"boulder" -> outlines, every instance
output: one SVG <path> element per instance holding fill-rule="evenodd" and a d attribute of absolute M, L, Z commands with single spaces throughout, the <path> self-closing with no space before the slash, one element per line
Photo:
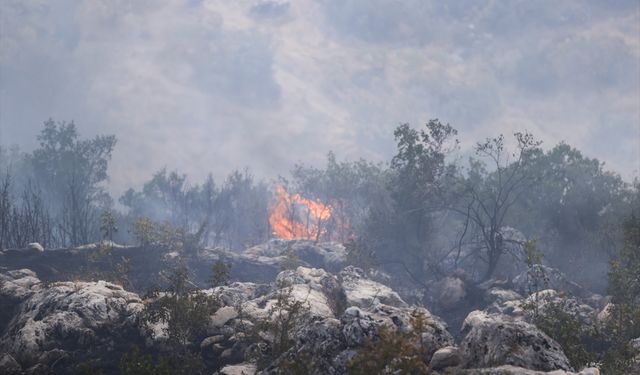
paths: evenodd
<path fill-rule="evenodd" d="M 342 281 L 342 286 L 344 290 L 348 304 L 360 307 L 367 308 L 377 304 L 383 304 L 396 307 L 408 307 L 407 303 L 394 291 L 387 286 L 367 278 L 366 278 L 362 269 L 352 266 L 348 266 L 341 271 L 339 275 Z"/>
<path fill-rule="evenodd" d="M 498 367 L 475 369 L 460 370 L 455 374 L 466 375 L 600 375 L 598 368 L 587 368 L 577 373 L 569 371 L 557 370 L 549 372 L 532 370 L 521 367 L 509 365 L 503 365 Z"/>
<path fill-rule="evenodd" d="M 32 273 L 22 270 L 20 272 L 12 271 L 2 274 L 2 279 L 11 281 L 3 282 L 2 295 L 10 294 L 23 301 L 13 309 L 15 314 L 0 338 L 0 352 L 8 353 L 25 368 L 41 365 L 55 371 L 54 365 L 63 366 L 67 357 L 79 360 L 92 355 L 88 352 L 103 354 L 113 348 L 117 342 L 124 344 L 132 339 L 127 336 L 137 334 L 137 316 L 143 309 L 142 302 L 138 295 L 124 290 L 120 286 L 103 281 L 95 282 L 58 282 L 45 287 L 40 284 Z"/>
<path fill-rule="evenodd" d="M 313 241 L 303 240 L 287 240 L 273 239 L 265 243 L 250 248 L 244 251 L 242 255 L 257 262 L 280 266 L 286 263 L 295 262 L 302 266 L 311 267 L 322 268 L 331 272 L 336 272 L 344 267 L 346 260 L 346 249 L 340 244 L 331 242 L 317 243 Z"/>
<path fill-rule="evenodd" d="M 217 310 L 214 315 L 210 317 L 210 323 L 215 327 L 221 327 L 225 325 L 229 321 L 234 318 L 238 317 L 238 313 L 233 306 L 224 306 Z"/>
<path fill-rule="evenodd" d="M 0 373 L 7 375 L 18 375 L 22 374 L 22 368 L 18 362 L 8 353 L 0 354 Z"/>
<path fill-rule="evenodd" d="M 437 350 L 433 355 L 430 361 L 430 368 L 434 370 L 442 370 L 446 368 L 453 367 L 460 365 L 462 361 L 462 359 L 458 348 L 453 346 L 447 346 Z"/>
<path fill-rule="evenodd" d="M 462 279 L 455 277 L 447 277 L 438 282 L 434 285 L 437 295 L 437 303 L 445 310 L 449 310 L 455 308 L 466 297 L 466 293 L 464 281 Z"/>
<path fill-rule="evenodd" d="M 484 368 L 502 365 L 512 365 L 534 370 L 544 371 L 563 370 L 567 371 L 571 370 L 570 363 L 559 344 L 531 324 L 500 314 L 490 314 L 480 311 L 473 311 L 468 315 L 463 324 L 461 332 L 464 337 L 460 345 L 464 367 L 469 368 Z"/>
<path fill-rule="evenodd" d="M 44 250 L 44 248 L 40 243 L 36 242 L 32 242 L 34 243 L 30 243 L 27 245 L 27 249 L 30 250 L 39 252 L 43 252 Z"/>
<path fill-rule="evenodd" d="M 251 363 L 241 363 L 243 364 L 229 365 L 225 366 L 216 374 L 221 375 L 255 375 L 257 371 L 256 365 Z"/>
<path fill-rule="evenodd" d="M 567 293 L 573 296 L 583 298 L 587 298 L 591 297 L 591 293 L 580 285 L 568 279 L 564 273 L 554 268 L 539 264 L 537 264 L 529 269 L 524 271 L 511 280 L 515 290 L 525 295 L 546 289 L 552 289 L 561 292 Z M 543 280 L 539 280 L 541 276 Z M 537 282 L 532 281 L 537 279 Z"/>

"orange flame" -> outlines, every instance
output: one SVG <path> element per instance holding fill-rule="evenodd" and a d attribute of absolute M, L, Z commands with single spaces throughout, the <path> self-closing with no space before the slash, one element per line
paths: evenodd
<path fill-rule="evenodd" d="M 291 240 L 298 239 L 317 240 L 327 232 L 325 226 L 332 214 L 331 206 L 315 201 L 303 198 L 298 194 L 290 195 L 282 185 L 276 186 L 276 202 L 272 208 L 270 215 L 269 220 L 274 236 L 282 239 Z"/>

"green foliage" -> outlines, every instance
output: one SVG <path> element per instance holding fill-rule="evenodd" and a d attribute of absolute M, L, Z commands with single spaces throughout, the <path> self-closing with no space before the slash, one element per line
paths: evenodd
<path fill-rule="evenodd" d="M 155 227 L 152 221 L 148 218 L 139 218 L 134 222 L 133 227 L 133 233 L 137 241 L 140 246 L 145 247 L 152 245 L 156 240 Z"/>
<path fill-rule="evenodd" d="M 344 243 L 345 251 L 346 249 L 347 264 L 353 265 L 363 269 L 367 272 L 376 265 L 376 260 L 374 252 L 371 250 L 366 241 L 358 237 L 352 237 Z"/>
<path fill-rule="evenodd" d="M 293 287 L 287 284 L 283 281 L 278 281 L 277 286 L 276 297 L 275 301 L 268 310 L 267 319 L 258 323 L 256 328 L 261 331 L 265 332 L 272 338 L 269 350 L 260 354 L 257 360 L 259 368 L 264 368 L 292 347 L 295 343 L 294 338 L 295 329 L 299 328 L 309 310 L 308 303 L 296 299 L 293 295 Z"/>
<path fill-rule="evenodd" d="M 207 374 L 206 369 L 199 355 L 191 353 L 186 353 L 180 356 L 171 355 L 169 356 L 159 356 L 154 360 L 153 356 L 149 354 L 142 354 L 138 347 L 134 346 L 129 353 L 125 353 L 120 359 L 119 368 L 121 375 L 192 375 Z"/>
<path fill-rule="evenodd" d="M 518 145 L 512 154 L 506 147 L 503 135 L 477 143 L 475 150 L 477 159 L 471 159 L 470 169 L 464 183 L 464 187 L 460 197 L 452 207 L 453 211 L 461 214 L 465 221 L 464 227 L 461 231 L 460 243 L 468 236 L 474 244 L 475 259 L 483 261 L 486 265 L 486 271 L 481 278 L 486 281 L 493 276 L 500 259 L 507 250 L 501 230 L 507 224 L 505 220 L 512 208 L 537 181 L 541 178 L 531 166 L 541 153 L 540 146 L 541 142 L 536 140 L 532 134 L 515 132 L 514 137 Z M 490 164 L 490 171 L 486 168 L 484 160 Z"/>
<path fill-rule="evenodd" d="M 152 300 L 148 303 L 143 321 L 147 324 L 162 322 L 167 324 L 166 331 L 170 343 L 179 351 L 197 342 L 202 336 L 210 315 L 218 309 L 219 305 L 217 300 L 196 289 L 188 279 L 187 269 L 183 267 L 178 267 L 168 276 L 169 284 L 165 292 L 151 291 L 148 296 Z"/>
<path fill-rule="evenodd" d="M 542 251 L 538 250 L 536 240 L 529 240 L 524 243 L 523 248 L 525 264 L 529 267 L 533 267 L 534 265 L 542 263 L 543 255 Z"/>
<path fill-rule="evenodd" d="M 46 192 L 46 198 L 56 215 L 59 231 L 58 241 L 62 244 L 77 245 L 87 243 L 99 236 L 99 209 L 110 204 L 110 198 L 106 192 L 102 183 L 107 180 L 107 166 L 116 143 L 115 136 L 98 136 L 89 140 L 81 140 L 74 123 L 57 123 L 50 119 L 44 123 L 44 128 L 38 137 L 39 147 L 27 157 L 36 183 Z"/>
<path fill-rule="evenodd" d="M 211 287 L 215 287 L 224 286 L 228 285 L 231 277 L 231 269 L 232 265 L 230 263 L 226 263 L 220 260 L 218 260 L 212 265 L 211 269 L 212 273 L 211 277 L 209 281 Z"/>
<path fill-rule="evenodd" d="M 330 151 L 327 156 L 325 168 L 319 168 L 297 164 L 291 172 L 293 179 L 291 186 L 287 186 L 287 190 L 299 192 L 302 196 L 330 204 L 331 208 L 331 217 L 322 225 L 323 233 L 321 240 L 329 239 L 341 242 L 348 241 L 364 222 L 375 199 L 385 192 L 385 171 L 382 165 L 369 162 L 365 160 L 350 161 L 338 161 L 334 153 Z"/>
<path fill-rule="evenodd" d="M 161 360 L 155 365 L 151 355 L 147 354 L 141 354 L 138 347 L 134 347 L 129 353 L 125 353 L 122 357 L 119 364 L 119 369 L 122 375 L 172 375 L 166 360 Z"/>
<path fill-rule="evenodd" d="M 256 182 L 248 170 L 231 172 L 222 185 L 217 186 L 210 174 L 202 185 L 189 185 L 186 175 L 162 169 L 153 175 L 152 179 L 146 182 L 141 191 L 127 190 L 119 199 L 120 203 L 129 209 L 127 219 L 131 221 L 138 217 L 149 217 L 158 222 L 167 222 L 172 228 L 180 228 L 184 233 L 185 249 L 191 248 L 187 243 L 190 239 L 186 234 L 199 232 L 197 240 L 210 244 L 220 245 L 233 249 L 243 249 L 247 246 L 262 242 L 268 238 L 270 232 L 267 219 L 270 193 L 264 183 Z"/>
<path fill-rule="evenodd" d="M 562 298 L 558 301 L 546 301 L 544 305 L 544 311 L 534 315 L 534 324 L 540 329 L 552 338 L 559 343 L 570 362 L 574 368 L 579 369 L 594 361 L 597 357 L 596 353 L 591 352 L 587 350 L 587 342 L 593 340 L 593 333 L 592 328 L 583 324 L 580 320 L 578 315 L 569 312 L 568 299 Z"/>
<path fill-rule="evenodd" d="M 191 233 L 183 228 L 177 228 L 172 226 L 167 220 L 159 223 L 155 222 L 148 218 L 139 218 L 133 224 L 132 231 L 139 245 L 143 247 L 153 246 L 169 250 L 174 250 L 183 251 L 191 253 L 195 252 L 201 245 L 201 241 L 203 230 L 203 226 L 196 233 Z"/>
<path fill-rule="evenodd" d="M 610 316 L 603 330 L 610 345 L 609 349 L 605 354 L 603 361 L 603 369 L 608 374 L 617 374 L 630 373 L 634 365 L 634 355 L 639 355 L 630 346 L 630 340 L 640 337 L 640 219 L 633 214 L 624 224 L 624 232 L 625 242 L 618 259 L 612 262 L 609 277 L 609 291 L 612 297 L 613 306 L 610 312 Z M 640 364 L 635 363 L 636 371 Z"/>
<path fill-rule="evenodd" d="M 602 162 L 584 155 L 578 150 L 564 143 L 560 143 L 542 154 L 538 155 L 529 168 L 541 178 L 533 185 L 515 203 L 507 216 L 509 222 L 518 224 L 517 228 L 527 236 L 539 238 L 539 245 L 545 249 L 547 261 L 568 274 L 574 274 L 578 282 L 586 286 L 601 288 L 606 287 L 606 279 L 602 278 L 595 280 L 585 277 L 592 273 L 583 270 L 605 270 L 609 259 L 619 251 L 623 241 L 622 222 L 631 214 L 633 186 L 624 182 L 620 175 L 606 170 Z"/>
<path fill-rule="evenodd" d="M 363 348 L 359 350 L 357 355 L 352 359 L 348 366 L 349 374 L 354 375 L 385 374 L 395 374 L 420 375 L 430 373 L 426 356 L 428 348 L 424 347 L 421 336 L 425 329 L 427 321 L 424 315 L 414 311 L 411 322 L 412 330 L 404 332 L 384 326 L 379 330 L 377 339 L 366 343 Z"/>
<path fill-rule="evenodd" d="M 394 131 L 397 147 L 397 151 L 391 162 L 391 167 L 384 181 L 385 192 L 374 197 L 369 213 L 359 237 L 367 239 L 369 247 L 380 263 L 386 265 L 389 270 L 401 274 L 408 273 L 418 284 L 424 284 L 423 278 L 434 273 L 435 262 L 440 256 L 435 254 L 437 217 L 442 214 L 448 203 L 447 191 L 458 171 L 454 164 L 447 162 L 447 156 L 457 148 L 457 131 L 447 124 L 443 124 L 437 120 L 430 120 L 422 130 L 412 129 L 408 124 L 401 125 Z M 399 265 L 395 269 L 391 265 Z"/>
<path fill-rule="evenodd" d="M 77 365 L 76 369 L 76 373 L 80 375 L 103 375 L 104 373 L 101 369 L 96 367 L 96 361 L 94 360 L 88 360 L 82 362 Z"/>
<path fill-rule="evenodd" d="M 116 225 L 116 221 L 112 211 L 110 210 L 103 210 L 101 214 L 101 222 L 100 231 L 101 229 L 103 239 L 106 240 L 113 241 L 113 237 L 115 233 L 117 233 L 118 229 Z"/>

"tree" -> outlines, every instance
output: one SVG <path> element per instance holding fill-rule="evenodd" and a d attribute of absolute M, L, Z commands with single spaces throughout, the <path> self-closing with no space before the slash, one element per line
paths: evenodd
<path fill-rule="evenodd" d="M 362 237 L 367 238 L 370 246 L 379 262 L 390 267 L 399 268 L 398 272 L 406 272 L 414 282 L 423 285 L 427 275 L 441 273 L 433 255 L 435 248 L 435 231 L 437 218 L 447 207 L 447 193 L 457 174 L 457 166 L 447 161 L 447 157 L 458 148 L 457 131 L 448 124 L 443 124 L 436 119 L 428 122 L 423 130 L 412 129 L 408 124 L 400 125 L 394 133 L 397 144 L 397 153 L 393 158 L 388 176 L 385 178 L 386 194 L 379 196 L 370 210 Z"/>
<path fill-rule="evenodd" d="M 517 144 L 516 150 L 510 154 L 505 148 L 503 135 L 477 144 L 475 150 L 477 156 L 488 160 L 493 170 L 489 173 L 481 160 L 471 160 L 471 166 L 464 187 L 462 205 L 453 206 L 453 210 L 463 215 L 465 223 L 461 236 L 460 243 L 468 235 L 472 236 L 472 244 L 475 256 L 486 264 L 486 270 L 481 280 L 487 280 L 492 276 L 501 257 L 505 253 L 507 248 L 502 233 L 502 229 L 509 211 L 539 178 L 530 167 L 533 162 L 540 154 L 539 146 L 541 142 L 536 140 L 530 133 L 514 133 Z M 468 230 L 471 224 L 472 230 Z"/>
<path fill-rule="evenodd" d="M 605 354 L 603 362 L 603 367 L 608 373 L 617 374 L 633 373 L 635 351 L 631 346 L 631 340 L 640 336 L 640 279 L 638 275 L 640 275 L 640 219 L 634 213 L 624 224 L 624 245 L 618 258 L 612 261 L 609 276 L 609 291 L 612 297 L 612 307 L 606 330 L 610 348 Z"/>
<path fill-rule="evenodd" d="M 110 210 L 103 210 L 101 214 L 101 225 L 100 229 L 102 233 L 104 240 L 108 240 L 112 242 L 114 234 L 117 233 L 118 229 L 116 225 L 116 221 L 112 211 Z"/>
<path fill-rule="evenodd" d="M 346 243 L 359 228 L 363 225 L 373 203 L 380 195 L 384 194 L 384 170 L 381 165 L 372 163 L 362 159 L 352 162 L 346 161 L 338 162 L 333 152 L 328 153 L 325 168 L 319 168 L 297 164 L 291 172 L 293 179 L 292 184 L 286 188 L 297 192 L 305 198 L 322 202 L 330 206 L 331 212 L 330 218 L 322 225 L 323 239 L 331 239 Z"/>
<path fill-rule="evenodd" d="M 28 158 L 33 171 L 35 182 L 47 193 L 46 200 L 52 205 L 57 218 L 61 244 L 78 245 L 99 237 L 99 209 L 109 205 L 111 200 L 101 184 L 108 179 L 107 168 L 116 140 L 115 136 L 98 136 L 89 140 L 81 140 L 74 123 L 56 122 L 50 119 L 44 123 L 44 128 L 38 138 L 40 145 Z"/>
<path fill-rule="evenodd" d="M 574 274 L 577 281 L 586 286 L 604 291 L 606 284 L 606 277 L 587 278 L 594 273 L 604 274 L 608 268 L 609 259 L 617 254 L 623 244 L 622 221 L 630 215 L 633 186 L 624 182 L 618 174 L 605 170 L 604 164 L 596 159 L 588 158 L 578 150 L 564 143 L 560 143 L 539 156 L 531 165 L 532 170 L 539 178 L 513 207 L 507 215 L 507 220 L 512 223 L 518 223 L 518 228 L 529 238 L 537 238 L 541 248 L 545 250 L 546 259 L 566 273 Z"/>

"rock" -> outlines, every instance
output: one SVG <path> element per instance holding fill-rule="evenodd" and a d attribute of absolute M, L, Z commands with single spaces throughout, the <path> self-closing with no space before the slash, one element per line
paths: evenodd
<path fill-rule="evenodd" d="M 25 375 L 49 375 L 52 373 L 51 369 L 47 366 L 43 364 L 37 364 L 33 366 L 24 371 Z"/>
<path fill-rule="evenodd" d="M 489 288 L 486 293 L 484 299 L 487 304 L 495 303 L 499 305 L 505 302 L 510 301 L 519 300 L 523 299 L 522 295 L 512 290 L 495 287 Z"/>
<path fill-rule="evenodd" d="M 215 344 L 223 341 L 225 336 L 221 335 L 216 335 L 214 336 L 210 336 L 206 338 L 201 342 L 200 347 L 202 349 L 204 349 Z"/>
<path fill-rule="evenodd" d="M 342 280 L 342 286 L 345 292 L 347 301 L 349 305 L 353 305 L 365 308 L 378 304 L 383 304 L 396 307 L 408 307 L 407 303 L 394 291 L 387 286 L 369 279 L 365 277 L 362 269 L 352 266 L 348 266 L 339 273 Z"/>
<path fill-rule="evenodd" d="M 358 347 L 377 336 L 379 330 L 381 326 L 394 327 L 402 331 L 413 330 L 411 323 L 412 318 L 420 313 L 426 322 L 425 329 L 421 334 L 423 344 L 428 349 L 427 353 L 429 357 L 438 349 L 447 346 L 453 345 L 453 338 L 447 330 L 446 324 L 439 318 L 433 315 L 427 310 L 423 308 L 407 309 L 384 305 L 378 305 L 368 310 L 363 310 L 355 306 L 349 307 L 345 312 L 341 320 L 342 324 L 342 330 L 347 347 Z"/>
<path fill-rule="evenodd" d="M 600 375 L 598 368 L 587 368 L 577 373 L 571 372 L 569 371 L 557 370 L 549 372 L 537 371 L 528 369 L 521 367 L 509 365 L 505 365 L 501 366 L 488 368 L 475 369 L 459 370 L 455 374 L 468 375 Z"/>
<path fill-rule="evenodd" d="M 228 365 L 223 367 L 218 373 L 220 375 L 255 375 L 257 370 L 256 365 L 249 363 L 242 363 L 244 364 Z"/>
<path fill-rule="evenodd" d="M 564 273 L 554 268 L 544 265 L 536 264 L 528 270 L 524 271 L 514 278 L 512 282 L 514 289 L 524 295 L 546 289 L 552 289 L 561 292 L 569 293 L 570 295 L 582 298 L 589 298 L 592 294 L 580 285 L 568 279 Z M 544 280 L 538 280 L 538 286 L 531 280 L 539 279 L 538 275 L 544 275 Z"/>
<path fill-rule="evenodd" d="M 314 241 L 302 240 L 294 240 L 290 241 L 284 240 L 274 239 L 265 243 L 255 246 L 244 251 L 243 256 L 261 263 L 278 265 L 279 266 L 291 260 L 298 262 L 298 265 L 309 267 L 322 268 L 329 271 L 336 272 L 340 270 L 344 265 L 346 260 L 346 250 L 341 244 L 329 242 L 323 243 L 315 243 Z"/>
<path fill-rule="evenodd" d="M 119 340 L 126 342 L 132 338 L 126 335 L 137 334 L 137 314 L 143 310 L 142 300 L 136 294 L 123 290 L 120 286 L 103 281 L 95 282 L 61 282 L 45 287 L 35 281 L 35 277 L 29 272 L 23 270 L 19 272 L 10 272 L 2 274 L 3 280 L 14 278 L 8 287 L 3 283 L 2 293 L 12 293 L 25 299 L 15 309 L 15 315 L 4 331 L 4 335 L 0 339 L 0 351 L 11 355 L 25 368 L 39 364 L 47 364 L 55 362 L 68 355 L 72 355 L 79 360 L 84 356 L 90 356 L 89 352 L 104 354 Z M 16 279 L 18 273 L 20 277 Z"/>
<path fill-rule="evenodd" d="M 613 310 L 614 306 L 612 303 L 608 303 L 599 313 L 598 311 L 597 317 L 596 317 L 598 321 L 599 322 L 603 324 L 609 321 L 610 319 L 611 314 Z"/>
<path fill-rule="evenodd" d="M 215 327 L 221 327 L 225 325 L 229 321 L 238 317 L 238 313 L 233 306 L 224 306 L 217 310 L 214 315 L 210 317 L 210 323 Z"/>
<path fill-rule="evenodd" d="M 10 299 L 14 301 L 21 301 L 31 296 L 36 291 L 37 287 L 42 283 L 34 272 L 28 269 L 20 269 L 18 270 L 13 270 L 0 273 L 0 297 L 4 299 Z"/>
<path fill-rule="evenodd" d="M 0 355 L 0 373 L 7 375 L 18 375 L 22 373 L 22 368 L 18 362 L 9 354 L 5 353 Z"/>
<path fill-rule="evenodd" d="M 551 289 L 547 289 L 534 293 L 525 299 L 523 303 L 530 306 L 537 306 L 537 313 L 543 315 L 548 315 L 558 308 L 562 311 L 576 318 L 585 326 L 589 326 L 592 322 L 593 318 L 595 315 L 595 311 L 591 306 L 582 303 L 575 298 L 566 297 L 556 291 Z M 531 311 L 526 317 L 528 321 L 533 321 L 533 313 Z"/>
<path fill-rule="evenodd" d="M 434 370 L 441 370 L 449 367 L 453 367 L 457 366 L 461 364 L 462 360 L 461 356 L 457 347 L 451 346 L 446 346 L 446 347 L 438 349 L 433 355 L 430 361 L 430 368 Z"/>
<path fill-rule="evenodd" d="M 434 284 L 434 286 L 437 293 L 437 302 L 443 309 L 448 310 L 456 307 L 466 296 L 465 285 L 462 279 L 455 277 L 447 277 Z"/>
<path fill-rule="evenodd" d="M 27 249 L 39 252 L 44 252 L 44 248 L 43 247 L 40 243 L 36 242 L 32 242 L 34 243 L 30 243 L 27 245 Z"/>
<path fill-rule="evenodd" d="M 570 371 L 571 367 L 567 358 L 559 344 L 531 324 L 503 315 L 486 313 L 481 311 L 472 311 L 465 320 L 461 332 L 464 338 L 460 345 L 464 367 L 469 368 L 481 368 L 499 365 L 509 365 L 518 366 L 533 370 L 545 371 L 562 370 Z"/>

